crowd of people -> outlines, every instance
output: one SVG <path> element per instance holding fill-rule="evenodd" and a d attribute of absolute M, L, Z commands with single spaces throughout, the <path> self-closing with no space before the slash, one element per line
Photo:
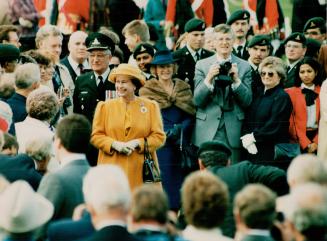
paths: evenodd
<path fill-rule="evenodd" d="M 143 14 L 133 1 L 112 2 L 101 7 L 101 17 L 94 13 L 100 6 L 99 1 L 90 1 L 84 6 L 77 6 L 75 1 L 66 1 L 63 5 L 56 1 L 20 1 L 22 12 L 18 11 L 20 5 L 13 0 L 8 0 L 8 19 L 0 28 L 0 240 L 52 240 L 56 241 L 73 240 L 163 240 L 190 241 L 217 240 L 322 241 L 327 239 L 327 142 L 325 138 L 327 125 L 327 49 L 326 16 L 311 16 L 298 28 L 284 37 L 284 18 L 279 1 L 244 1 L 243 8 L 230 13 L 226 10 L 225 1 L 204 0 L 201 5 L 196 1 L 148 0 Z M 144 182 L 144 162 L 150 157 L 160 173 L 160 179 L 151 184 Z M 125 11 L 130 14 L 119 23 L 110 18 L 118 18 Z M 220 6 L 220 11 L 202 12 Z"/>

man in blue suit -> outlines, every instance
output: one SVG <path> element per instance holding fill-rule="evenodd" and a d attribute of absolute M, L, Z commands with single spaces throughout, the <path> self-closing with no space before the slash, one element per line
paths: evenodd
<path fill-rule="evenodd" d="M 57 220 L 61 218 L 66 218 L 71 217 L 76 206 L 84 202 L 82 190 L 83 177 L 89 169 L 89 165 L 86 159 L 85 152 L 88 146 L 91 133 L 91 124 L 84 116 L 77 114 L 73 114 L 65 117 L 60 121 L 57 127 L 54 143 L 56 156 L 62 168 L 55 172 L 46 174 L 41 181 L 38 192 L 51 201 L 55 208 L 55 211 L 52 220 Z M 45 233 L 45 229 L 39 232 L 42 237 Z"/>
<path fill-rule="evenodd" d="M 232 54 L 233 45 L 235 37 L 230 27 L 225 24 L 220 24 L 215 27 L 216 43 L 216 54 L 210 57 L 198 61 L 195 68 L 194 87 L 194 102 L 197 108 L 195 129 L 193 135 L 193 143 L 197 146 L 206 141 L 219 140 L 227 144 L 232 152 L 231 162 L 236 164 L 240 159 L 240 137 L 241 129 L 244 118 L 244 111 L 250 104 L 252 100 L 251 79 L 251 67 L 247 62 L 237 57 Z"/>

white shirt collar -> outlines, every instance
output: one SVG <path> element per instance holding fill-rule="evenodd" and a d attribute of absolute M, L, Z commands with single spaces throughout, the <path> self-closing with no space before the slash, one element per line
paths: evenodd
<path fill-rule="evenodd" d="M 216 55 L 218 63 L 222 63 L 230 61 L 228 62 L 232 62 L 231 54 L 227 59 L 225 59 L 223 58 L 217 54 Z"/>
<path fill-rule="evenodd" d="M 71 56 L 70 54 L 68 57 L 68 60 L 74 71 L 74 72 L 78 75 L 82 74 L 80 72 L 80 68 L 78 67 L 79 63 L 76 62 Z M 84 69 L 87 69 L 89 67 L 88 64 L 87 60 L 85 60 L 82 64 Z"/>
<path fill-rule="evenodd" d="M 301 57 L 300 59 L 291 64 L 288 59 L 287 61 L 288 65 L 290 68 L 289 72 L 298 62 L 299 62 L 303 59 Z"/>
<path fill-rule="evenodd" d="M 86 155 L 81 153 L 70 153 L 66 155 L 60 160 L 60 164 L 62 168 L 63 167 L 76 160 L 86 159 Z"/>
<path fill-rule="evenodd" d="M 248 62 L 250 65 L 254 70 L 258 70 L 258 66 L 257 66 L 249 59 L 248 58 Z"/>
<path fill-rule="evenodd" d="M 245 41 L 241 44 L 236 44 L 234 43 L 233 47 L 237 52 L 237 47 L 240 46 L 242 46 L 242 52 L 244 50 L 246 43 L 246 41 Z"/>
<path fill-rule="evenodd" d="M 106 81 L 108 77 L 110 70 L 109 66 L 107 69 L 101 76 L 103 77 L 103 81 Z M 97 78 L 101 75 L 98 75 L 95 71 L 94 73 L 96 78 L 96 82 L 97 86 L 99 83 L 99 79 Z"/>
<path fill-rule="evenodd" d="M 253 235 L 266 236 L 270 236 L 270 231 L 265 229 L 251 229 L 247 231 L 247 235 Z"/>
<path fill-rule="evenodd" d="M 105 227 L 112 226 L 119 226 L 127 228 L 126 227 L 126 222 L 125 222 L 122 220 L 104 220 L 99 223 L 97 224 L 96 225 L 95 229 L 98 230 L 99 230 Z"/>
<path fill-rule="evenodd" d="M 197 228 L 191 225 L 188 225 L 184 231 L 182 233 L 183 238 L 187 239 L 188 240 L 218 240 L 219 235 L 220 236 L 224 236 L 222 234 L 222 231 L 218 228 L 207 229 L 203 229 Z"/>
<path fill-rule="evenodd" d="M 187 48 L 191 54 L 194 60 L 196 60 L 196 56 L 195 58 L 196 53 L 202 54 L 201 53 L 201 49 L 197 50 L 199 51 L 195 51 L 190 47 L 188 46 L 190 45 L 186 45 Z"/>
<path fill-rule="evenodd" d="M 303 88 L 309 89 L 314 91 L 315 89 L 315 85 L 313 84 L 312 86 L 308 86 L 303 83 L 301 85 L 301 89 L 305 89 Z"/>

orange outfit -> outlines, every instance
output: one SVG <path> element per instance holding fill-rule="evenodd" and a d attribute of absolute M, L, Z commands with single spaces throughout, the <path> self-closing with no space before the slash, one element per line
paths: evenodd
<path fill-rule="evenodd" d="M 293 141 L 297 141 L 298 139 L 300 145 L 302 149 L 305 149 L 308 145 L 312 143 L 312 142 L 306 135 L 307 114 L 306 107 L 305 96 L 301 91 L 301 87 L 293 87 L 285 90 L 289 95 L 292 101 L 293 109 L 290 119 L 290 125 L 289 132 Z M 318 124 L 320 117 L 320 101 L 319 97 L 315 100 L 316 108 L 316 120 Z M 314 91 L 318 94 L 320 93 L 320 86 L 316 86 Z M 314 143 L 318 144 L 318 132 L 314 139 Z"/>
<path fill-rule="evenodd" d="M 130 186 L 132 190 L 136 187 L 143 184 L 142 170 L 144 159 L 144 138 L 147 138 L 148 146 L 152 156 L 158 164 L 155 150 L 164 144 L 165 140 L 165 135 L 159 107 L 156 102 L 140 97 L 138 97 L 127 105 L 121 98 L 113 99 L 103 102 L 99 102 L 96 109 L 93 124 L 93 129 L 91 137 L 91 142 L 95 147 L 99 149 L 98 164 L 114 164 L 119 166 L 123 169 L 129 180 Z M 137 138 L 140 142 L 140 148 L 133 151 L 131 155 L 127 156 L 118 152 L 111 147 L 114 141 L 127 142 Z"/>

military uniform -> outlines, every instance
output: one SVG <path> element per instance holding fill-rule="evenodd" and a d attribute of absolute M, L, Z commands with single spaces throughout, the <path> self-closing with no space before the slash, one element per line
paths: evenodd
<path fill-rule="evenodd" d="M 290 65 L 290 63 L 287 68 L 287 75 L 286 79 L 283 84 L 284 89 L 285 88 L 289 88 L 294 86 L 298 71 L 299 67 L 300 67 L 300 63 L 299 63 L 302 58 L 296 61 L 298 62 L 294 65 Z M 284 42 L 284 46 L 288 45 L 287 44 L 287 42 L 292 41 L 302 43 L 305 48 L 306 46 L 307 40 L 303 34 L 298 32 L 294 32 L 296 33 L 292 33 Z"/>
<path fill-rule="evenodd" d="M 173 58 L 175 59 L 178 66 L 178 71 L 177 69 L 176 77 L 187 82 L 191 87 L 193 93 L 194 86 L 194 82 L 193 80 L 194 78 L 195 68 L 196 62 L 202 59 L 212 56 L 214 53 L 206 49 L 192 50 L 198 54 L 197 60 L 195 60 L 187 46 L 184 46 L 184 47 L 178 50 L 173 53 Z M 203 21 L 199 19 L 191 19 L 186 23 L 184 31 L 188 33 L 195 31 L 204 31 L 206 26 L 205 25 L 204 21 Z"/>
<path fill-rule="evenodd" d="M 235 21 L 240 20 L 247 20 L 249 24 L 250 14 L 247 10 L 236 10 L 238 11 L 234 11 L 228 19 L 226 23 L 229 25 L 232 25 Z M 246 48 L 247 44 L 247 40 L 244 45 L 242 45 L 234 46 L 233 49 L 232 53 L 236 56 L 245 60 L 248 60 L 249 56 L 249 54 Z"/>

